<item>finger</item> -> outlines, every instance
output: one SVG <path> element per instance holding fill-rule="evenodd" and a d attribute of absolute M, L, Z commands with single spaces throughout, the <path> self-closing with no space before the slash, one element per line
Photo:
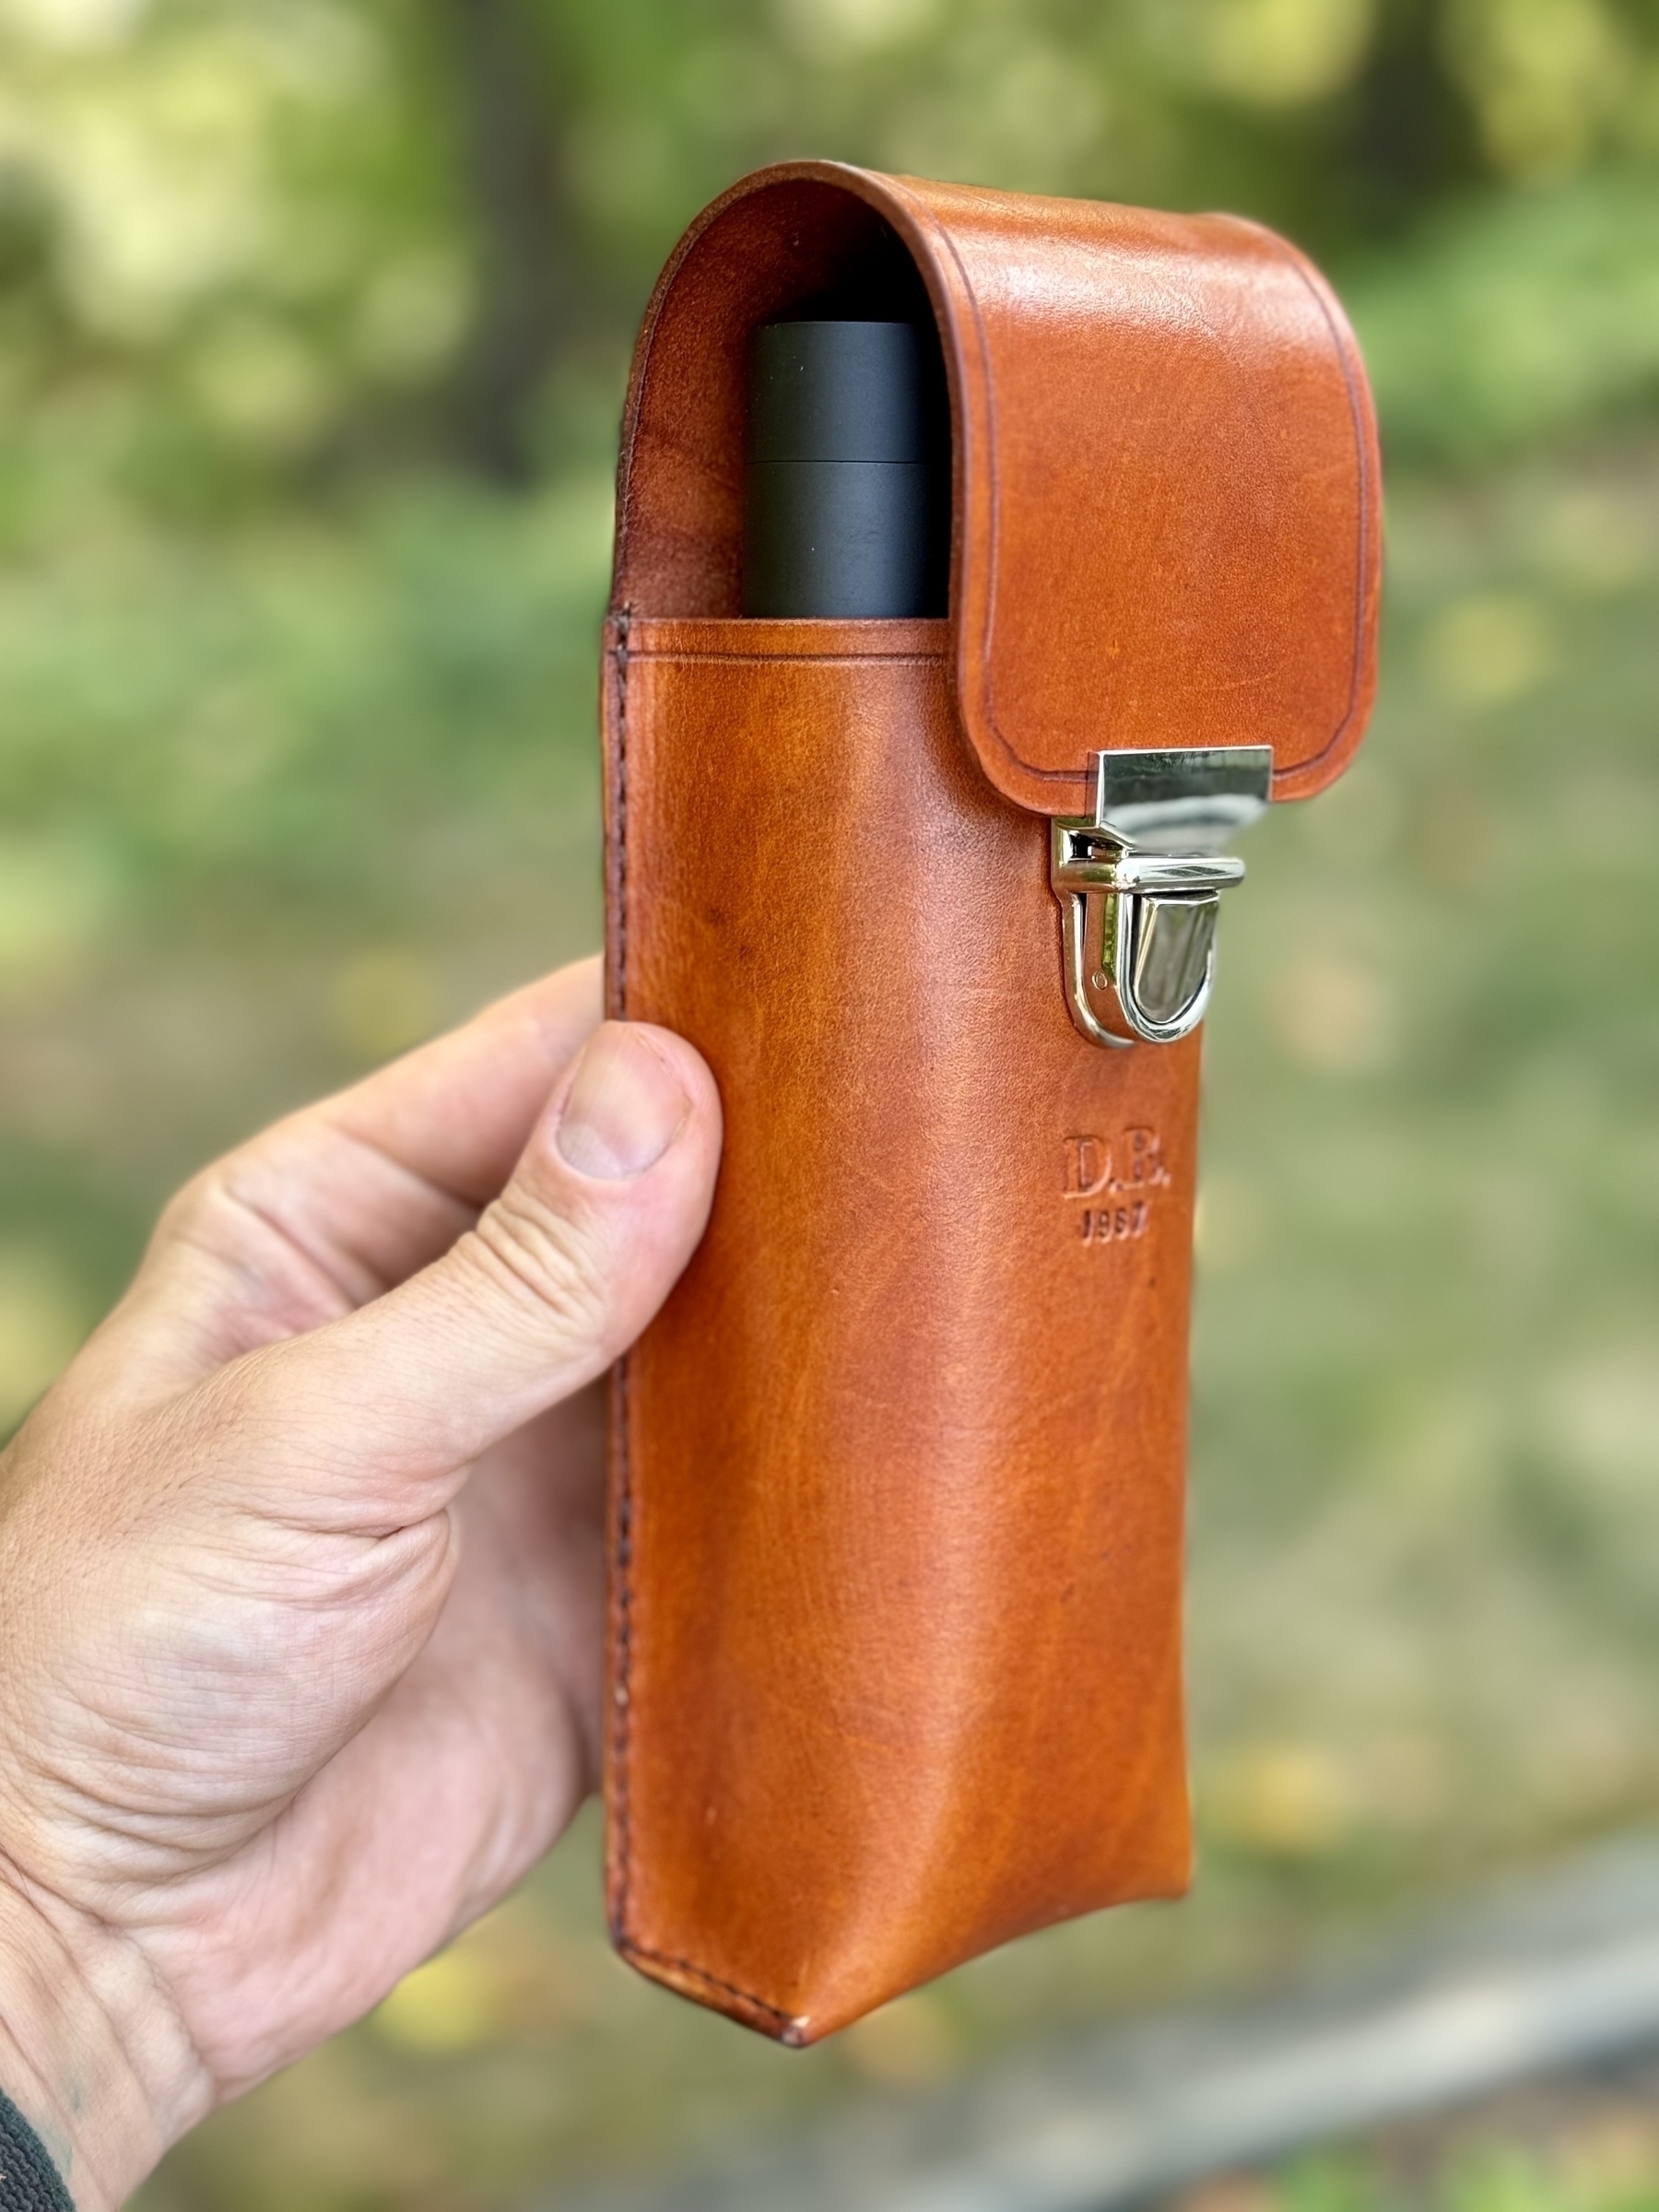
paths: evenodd
<path fill-rule="evenodd" d="M 161 1332 L 156 1354 L 187 1380 L 261 1345 L 325 1324 L 407 1277 L 453 1244 L 505 1182 L 551 1091 L 600 1018 L 598 962 L 586 959 L 501 1000 L 467 1025 L 406 1056 L 339 1095 L 287 1118 L 196 1178 L 165 1214 L 131 1300 L 132 1313 L 153 1316 Z"/>
<path fill-rule="evenodd" d="M 534 1133 L 507 1187 L 449 1253 L 385 1297 L 312 1334 L 267 1348 L 221 1380 L 214 1403 L 258 1449 L 226 1455 L 242 1477 L 262 1486 L 265 1510 L 302 1512 L 313 1524 L 382 1532 L 439 1510 L 478 1453 L 602 1373 L 653 1317 L 701 1236 L 712 1198 L 722 1130 L 718 1096 L 706 1065 L 684 1040 L 646 1025 L 607 1024 L 596 1032 Z"/>

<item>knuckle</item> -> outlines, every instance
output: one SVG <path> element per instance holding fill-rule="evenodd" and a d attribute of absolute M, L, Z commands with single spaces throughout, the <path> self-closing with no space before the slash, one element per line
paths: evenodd
<path fill-rule="evenodd" d="M 249 1210 L 237 1197 L 236 1176 L 244 1156 L 233 1152 L 206 1166 L 176 1191 L 160 1212 L 149 1248 L 154 1254 L 182 1246 L 233 1265 L 246 1259 L 249 1246 Z"/>
<path fill-rule="evenodd" d="M 476 1258 L 515 1299 L 527 1300 L 557 1324 L 561 1335 L 580 1342 L 603 1338 L 611 1305 L 601 1253 L 581 1226 L 532 1190 L 512 1185 L 488 1207 L 466 1240 Z"/>
<path fill-rule="evenodd" d="M 222 1167 L 217 1163 L 193 1176 L 168 1200 L 158 1219 L 153 1241 L 157 1244 L 198 1241 L 209 1223 L 215 1220 L 224 1202 Z"/>

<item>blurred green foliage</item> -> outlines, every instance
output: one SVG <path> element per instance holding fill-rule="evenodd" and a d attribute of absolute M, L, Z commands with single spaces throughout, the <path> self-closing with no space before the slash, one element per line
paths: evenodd
<path fill-rule="evenodd" d="M 1659 378 L 1659 312 L 1650 243 L 1659 214 L 1659 10 L 1651 0 L 618 0 L 600 9 L 577 0 L 5 0 L 0 43 L 0 546 L 52 527 L 70 479 L 198 517 L 245 509 L 282 481 L 452 453 L 512 477 L 603 444 L 625 343 L 654 270 L 688 216 L 736 173 L 765 159 L 810 151 L 977 182 L 1182 206 L 1230 205 L 1284 226 L 1354 281 L 1362 327 L 1373 320 L 1386 401 L 1411 448 L 1467 453 L 1574 425 L 1653 394 Z"/>
<path fill-rule="evenodd" d="M 1653 1380 L 1659 788 L 1652 721 L 1659 683 L 1659 0 L 0 0 L 0 1429 L 17 1418 L 119 1288 L 156 1206 L 180 1177 L 249 1128 L 597 937 L 594 696 L 617 415 L 630 333 L 659 262 L 695 209 L 747 165 L 806 151 L 1028 189 L 1239 208 L 1287 227 L 1337 275 L 1375 369 L 1394 476 L 1384 681 L 1376 730 L 1343 787 L 1256 832 L 1211 1029 L 1195 1375 L 1193 1683 L 1204 1875 L 1189 1907 L 1106 1916 L 1013 1947 L 806 2055 L 782 2054 L 636 1982 L 607 1959 L 596 1915 L 592 1824 L 525 1890 L 358 2029 L 184 2146 L 143 2196 L 151 2212 L 490 2212 L 573 2175 L 675 2160 L 873 2087 L 896 2095 L 1072 2020 L 1270 1973 L 1338 1929 L 1659 1806 L 1659 1406 Z M 1293 2176 L 1288 2212 L 1375 2201 L 1342 2161 Z M 1517 2189 L 1480 2180 L 1443 2198 L 1452 2212 L 1507 2212 Z"/>
<path fill-rule="evenodd" d="M 1659 394 L 1659 180 L 1645 171 L 1593 174 L 1546 194 L 1513 194 L 1449 206 L 1424 225 L 1409 247 L 1361 273 L 1352 301 L 1394 459 L 1478 463 L 1621 416 L 1640 416 Z"/>
<path fill-rule="evenodd" d="M 1276 2177 L 1213 2184 L 1185 2200 L 1181 2212 L 1654 2212 L 1659 2204 L 1659 2147 L 1642 2083 L 1634 2092 L 1583 2100 L 1590 2109 L 1552 2112 L 1547 2100 L 1522 2100 L 1512 2117 L 1525 2129 L 1525 2140 L 1509 2141 L 1490 2124 L 1432 2130 L 1423 2144 L 1389 2144 L 1394 2156 L 1325 2151 L 1294 2161 Z"/>
<path fill-rule="evenodd" d="M 593 943 L 598 928 L 594 641 L 610 535 L 609 481 L 591 469 L 512 502 L 457 477 L 412 477 L 332 520 L 292 501 L 218 537 L 148 525 L 117 510 L 65 530 L 0 582 L 0 1434 L 121 1287 L 145 1225 L 171 1187 L 240 1130 L 404 1046 L 500 989 Z"/>

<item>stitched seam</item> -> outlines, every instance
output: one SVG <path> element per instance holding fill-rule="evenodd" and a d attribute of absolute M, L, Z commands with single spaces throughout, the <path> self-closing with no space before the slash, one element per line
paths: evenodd
<path fill-rule="evenodd" d="M 798 2018 L 761 1999 L 739 1986 L 710 1972 L 690 1960 L 650 1948 L 625 1937 L 628 1949 L 636 1957 L 654 1964 L 687 1973 L 713 1989 L 735 1997 L 787 2028 L 797 2029 L 803 2024 Z"/>
<path fill-rule="evenodd" d="M 614 1570 L 617 1596 L 617 1666 L 612 1735 L 618 1865 L 614 1935 L 619 1947 L 635 1957 L 684 1972 L 791 2030 L 800 2026 L 794 2016 L 688 1959 L 656 1951 L 635 1940 L 627 1930 L 631 1885 L 631 1800 L 630 1779 L 633 1641 L 633 1553 L 634 1500 L 631 1462 L 630 1354 L 618 1362 L 615 1405 L 618 1489 Z M 629 641 L 631 610 L 625 606 L 618 614 L 615 654 L 618 684 L 616 811 L 617 866 L 616 912 L 618 1011 L 627 1017 L 628 884 L 628 683 L 630 661 Z"/>
<path fill-rule="evenodd" d="M 613 1724 L 613 1751 L 617 1781 L 618 1887 L 616 1914 L 618 1939 L 625 1941 L 631 1865 L 629 1767 L 632 1646 L 631 1604 L 632 1497 L 629 1389 L 630 1356 L 626 1354 L 618 1363 L 616 1395 L 618 1490 L 615 1569 L 617 1583 L 617 1678 Z M 629 608 L 624 607 L 618 618 L 617 666 L 617 988 L 618 1015 L 626 1018 L 628 1005 L 628 701 Z"/>
<path fill-rule="evenodd" d="M 1004 731 L 998 719 L 994 682 L 994 628 L 997 606 L 1001 500 L 997 434 L 997 395 L 983 312 L 955 238 L 925 205 L 896 186 L 895 196 L 902 199 L 920 228 L 925 224 L 937 242 L 935 250 L 947 255 L 955 267 L 971 313 L 982 367 L 986 420 L 986 457 L 984 466 L 990 511 L 985 608 L 982 634 L 982 697 L 986 730 L 1017 771 L 1036 782 L 1074 790 L 1080 780 L 1077 770 L 1046 770 L 1028 761 Z M 965 390 L 962 409 L 964 493 L 968 488 L 970 455 L 967 447 L 971 427 Z M 964 577 L 967 568 L 968 516 L 963 516 Z"/>
<path fill-rule="evenodd" d="M 617 842 L 618 863 L 617 906 L 617 981 L 619 1014 L 626 1014 L 628 905 L 627 900 L 628 848 L 627 838 L 628 806 L 628 684 L 631 609 L 625 606 L 617 617 L 617 641 L 615 652 L 618 677 L 617 751 Z"/>
<path fill-rule="evenodd" d="M 1253 233 L 1275 256 L 1292 271 L 1314 303 L 1324 324 L 1337 359 L 1348 402 L 1356 453 L 1358 546 L 1353 649 L 1348 699 L 1339 722 L 1318 751 L 1288 770 L 1273 769 L 1271 782 L 1277 784 L 1318 769 L 1340 745 L 1357 713 L 1366 638 L 1365 607 L 1373 575 L 1368 557 L 1371 510 L 1376 495 L 1365 430 L 1364 412 L 1349 347 L 1338 327 L 1320 282 L 1316 283 L 1301 255 L 1269 227 L 1249 218 L 1230 218 Z"/>
<path fill-rule="evenodd" d="M 1312 279 L 1300 258 L 1271 231 L 1265 232 L 1270 243 L 1293 270 L 1318 308 L 1336 354 L 1348 400 L 1358 463 L 1358 535 L 1354 645 L 1348 701 L 1339 724 L 1318 753 L 1293 770 L 1275 772 L 1275 782 L 1318 768 L 1341 743 L 1358 711 L 1365 642 L 1365 608 L 1372 577 L 1369 553 L 1371 507 L 1375 496 L 1365 434 L 1364 412 L 1349 352 L 1322 289 Z"/>
<path fill-rule="evenodd" d="M 640 652 L 630 657 L 639 662 L 693 663 L 786 668 L 795 666 L 937 666 L 946 665 L 949 657 L 946 653 L 894 654 L 812 654 L 720 652 L 665 648 Z"/>
<path fill-rule="evenodd" d="M 1027 762 L 1002 729 L 998 719 L 994 693 L 993 631 L 997 602 L 997 575 L 1000 549 L 1000 488 L 997 433 L 997 395 L 983 312 L 955 238 L 924 202 L 895 187 L 920 228 L 924 224 L 935 239 L 935 252 L 947 254 L 956 270 L 971 314 L 980 358 L 986 422 L 986 452 L 984 469 L 990 512 L 986 594 L 981 649 L 983 672 L 982 690 L 986 727 L 1016 769 L 1045 782 L 1077 783 L 1077 771 L 1045 770 Z M 964 509 L 970 478 L 970 410 L 964 387 L 961 411 Z M 970 519 L 965 511 L 962 517 L 963 573 L 966 577 Z"/>

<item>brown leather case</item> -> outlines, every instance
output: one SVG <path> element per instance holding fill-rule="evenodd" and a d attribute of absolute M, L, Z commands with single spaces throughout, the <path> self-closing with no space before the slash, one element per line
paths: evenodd
<path fill-rule="evenodd" d="M 1087 815 L 1096 749 L 1271 747 L 1274 797 L 1307 796 L 1341 771 L 1371 703 L 1379 556 L 1376 445 L 1362 370 L 1340 310 L 1295 251 L 1250 222 L 1022 197 L 806 162 L 750 176 L 699 218 L 666 266 L 641 331 L 625 421 L 605 688 L 610 1009 L 689 1037 L 719 1078 L 728 1136 L 709 1234 L 662 1313 L 617 1374 L 613 1430 L 606 1884 L 615 1945 L 641 1971 L 787 2043 L 811 2042 L 900 1991 L 1025 1931 L 1115 1901 L 1179 1894 L 1189 1876 L 1180 1624 L 1187 1326 L 1199 1040 L 1102 1050 L 1067 1015 L 1046 817 Z M 949 622 L 740 619 L 744 361 L 753 326 L 844 279 L 897 239 L 919 269 L 938 322 L 953 406 L 954 522 Z"/>

